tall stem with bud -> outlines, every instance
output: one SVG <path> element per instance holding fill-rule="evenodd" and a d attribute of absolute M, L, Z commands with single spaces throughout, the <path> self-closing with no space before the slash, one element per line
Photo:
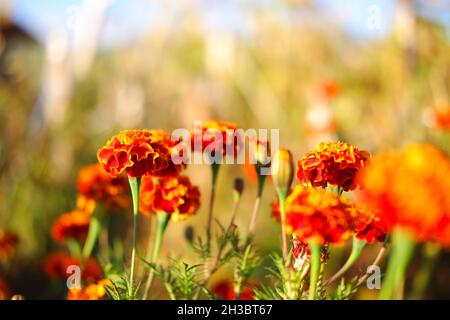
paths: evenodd
<path fill-rule="evenodd" d="M 207 227 L 206 233 L 207 237 L 207 245 L 208 251 L 210 250 L 211 242 L 211 232 L 213 216 L 213 210 L 215 197 L 217 180 L 218 175 L 220 167 L 220 164 L 216 163 L 212 163 L 211 166 L 212 179 L 211 182 L 211 190 L 210 197 L 208 214 Z"/>
<path fill-rule="evenodd" d="M 272 177 L 278 196 L 280 205 L 281 219 L 281 224 L 283 252 L 283 257 L 287 266 L 289 264 L 288 257 L 288 252 L 286 236 L 286 219 L 285 204 L 293 179 L 294 171 L 294 167 L 292 155 L 290 151 L 285 149 L 278 149 L 275 153 L 272 163 L 271 169 Z"/>

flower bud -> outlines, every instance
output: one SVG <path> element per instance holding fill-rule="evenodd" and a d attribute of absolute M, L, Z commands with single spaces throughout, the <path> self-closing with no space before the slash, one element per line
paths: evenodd
<path fill-rule="evenodd" d="M 193 243 L 194 239 L 194 230 L 192 226 L 187 226 L 184 231 L 184 235 L 186 240 L 190 243 Z"/>
<path fill-rule="evenodd" d="M 287 194 L 289 191 L 293 180 L 294 172 L 294 168 L 293 159 L 292 155 L 290 151 L 286 149 L 280 149 L 276 151 L 272 160 L 271 172 L 274 185 L 278 193 L 282 193 Z"/>
<path fill-rule="evenodd" d="M 244 180 L 240 178 L 236 178 L 234 181 L 234 191 L 238 194 L 236 195 L 241 196 L 243 192 L 244 186 Z"/>
<path fill-rule="evenodd" d="M 261 168 L 264 167 L 270 167 L 271 163 L 270 158 L 270 144 L 266 141 L 258 141 L 255 146 L 254 149 L 254 157 L 256 166 Z"/>

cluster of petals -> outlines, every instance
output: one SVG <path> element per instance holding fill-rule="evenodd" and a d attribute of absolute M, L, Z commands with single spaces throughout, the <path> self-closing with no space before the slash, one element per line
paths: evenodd
<path fill-rule="evenodd" d="M 101 203 L 111 210 L 118 211 L 126 209 L 130 207 L 131 203 L 127 178 L 125 174 L 120 174 L 116 176 L 112 176 L 105 171 L 102 165 L 98 164 L 91 164 L 93 165 L 88 165 L 82 168 L 79 172 L 77 183 L 78 190 L 81 196 L 99 203 Z"/>
<path fill-rule="evenodd" d="M 109 286 L 111 282 L 107 279 L 102 279 L 95 283 L 88 284 L 87 286 L 78 289 L 74 288 L 69 290 L 67 298 L 69 300 L 99 300 L 103 299 L 106 295 L 106 291 L 105 287 Z"/>
<path fill-rule="evenodd" d="M 88 232 L 90 221 L 90 213 L 84 210 L 76 209 L 75 210 L 65 213 L 59 216 L 54 222 L 51 229 L 51 235 L 54 240 L 59 243 L 64 244 L 70 239 L 84 240 L 86 237 Z"/>
<path fill-rule="evenodd" d="M 358 186 L 355 180 L 358 171 L 364 167 L 370 156 L 368 152 L 357 148 L 347 143 L 341 142 L 333 142 L 325 143 L 325 142 L 318 145 L 316 149 L 307 153 L 303 158 L 298 161 L 298 167 L 297 176 L 299 181 L 309 186 L 326 188 L 329 185 L 342 188 L 344 191 L 355 190 Z"/>
<path fill-rule="evenodd" d="M 367 210 L 363 210 L 352 202 L 344 198 L 322 189 L 308 188 L 301 185 L 296 185 L 292 190 L 288 196 L 285 203 L 286 220 L 285 220 L 287 232 L 297 237 L 303 243 L 309 243 L 314 242 L 322 244 L 341 243 L 353 235 L 357 235 L 360 230 L 364 230 L 377 219 L 375 215 Z M 280 210 L 278 201 L 272 204 L 272 213 L 274 218 L 280 220 Z M 384 238 L 385 233 L 381 234 L 371 234 L 367 239 L 375 239 Z M 360 236 L 365 238 L 365 234 L 361 233 Z"/>
<path fill-rule="evenodd" d="M 198 188 L 191 183 L 188 177 L 179 175 L 177 176 L 170 176 L 157 178 L 150 176 L 144 176 L 141 181 L 140 198 L 140 209 L 142 214 L 147 215 L 159 212 L 164 212 L 170 214 L 171 220 L 176 221 L 182 220 L 196 213 L 200 205 L 200 192 Z"/>
<path fill-rule="evenodd" d="M 450 199 L 449 195 L 450 185 L 450 159 L 446 154 L 431 144 L 412 144 L 400 151 L 383 153 L 373 159 L 372 163 L 359 174 L 358 180 L 364 187 L 362 194 L 363 199 L 366 203 L 380 212 L 380 217 L 388 223 L 389 228 L 399 227 L 409 229 L 414 235 L 417 241 L 436 241 L 444 245 L 450 244 Z"/>
<path fill-rule="evenodd" d="M 52 253 L 45 258 L 43 269 L 48 278 L 67 279 L 68 274 L 67 272 L 69 267 L 74 266 L 78 266 L 82 271 L 81 277 L 83 281 L 90 282 L 94 282 L 99 281 L 102 277 L 102 269 L 98 261 L 93 258 L 90 258 L 83 262 L 81 259 L 73 257 L 67 253 L 63 251 L 58 251 Z"/>
<path fill-rule="evenodd" d="M 231 152 L 233 157 L 236 158 L 242 146 L 242 140 L 240 136 L 236 131 L 240 128 L 235 124 L 230 122 L 211 120 L 203 122 L 201 128 L 194 128 L 191 138 L 191 147 L 193 151 L 200 151 L 203 153 L 207 153 L 213 156 L 221 156 L 223 158 Z"/>
<path fill-rule="evenodd" d="M 167 133 L 162 130 L 124 130 L 110 139 L 105 146 L 98 151 L 97 156 L 100 163 L 107 172 L 114 176 L 118 175 L 125 172 L 129 177 L 140 177 L 147 174 L 156 175 L 161 171 L 168 167 L 171 157 L 171 150 L 168 144 L 170 138 Z"/>

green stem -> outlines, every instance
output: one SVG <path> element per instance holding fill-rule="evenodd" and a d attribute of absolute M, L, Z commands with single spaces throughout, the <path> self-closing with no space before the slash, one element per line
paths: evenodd
<path fill-rule="evenodd" d="M 386 276 L 383 282 L 380 294 L 379 299 L 384 300 L 392 299 L 397 296 L 401 296 L 398 291 L 402 289 L 406 271 L 409 263 L 414 251 L 415 243 L 413 237 L 408 231 L 401 229 L 397 229 L 393 231 L 392 242 L 392 252 L 390 257 Z"/>
<path fill-rule="evenodd" d="M 253 238 L 256 225 L 256 222 L 259 214 L 262 195 L 264 187 L 264 184 L 266 176 L 264 175 L 258 175 L 258 186 L 257 195 L 254 206 L 250 222 L 248 228 L 245 244 L 247 246 L 252 243 Z"/>
<path fill-rule="evenodd" d="M 128 292 L 130 298 L 133 294 L 133 285 L 135 266 L 136 247 L 137 237 L 137 228 L 139 212 L 139 202 L 140 182 L 141 178 L 139 177 L 137 178 L 129 176 L 129 183 L 132 195 L 133 205 L 133 230 L 132 247 L 131 262 L 131 266 L 129 282 L 129 290 Z"/>
<path fill-rule="evenodd" d="M 151 262 L 156 264 L 158 257 L 159 253 L 163 239 L 165 231 L 167 227 L 170 220 L 170 215 L 165 212 L 158 212 L 157 214 L 158 224 L 155 242 L 153 249 L 152 257 Z M 146 300 L 153 281 L 154 275 L 154 270 L 153 268 L 148 272 L 150 272 L 147 280 L 143 296 L 143 300 Z"/>
<path fill-rule="evenodd" d="M 218 174 L 220 168 L 220 164 L 216 163 L 212 163 L 211 165 L 212 175 L 212 180 L 210 198 L 208 215 L 207 226 L 207 232 L 206 230 L 207 238 L 207 245 L 208 251 L 210 251 L 211 237 L 211 230 L 213 215 L 213 210 L 215 197 L 217 180 Z"/>
<path fill-rule="evenodd" d="M 99 219 L 96 217 L 92 216 L 90 220 L 88 233 L 82 252 L 82 257 L 85 262 L 89 257 L 90 257 L 93 250 L 101 229 L 101 225 Z"/>
<path fill-rule="evenodd" d="M 366 245 L 367 244 L 365 240 L 361 240 L 356 237 L 353 237 L 352 248 L 350 255 L 344 265 L 340 268 L 338 272 L 334 274 L 331 278 L 326 281 L 325 281 L 324 285 L 328 285 L 330 284 L 339 278 L 347 271 L 351 268 L 353 264 L 357 261 Z"/>
<path fill-rule="evenodd" d="M 432 243 L 425 243 L 422 249 L 423 260 L 420 266 L 418 271 L 415 275 L 413 281 L 412 292 L 411 297 L 414 299 L 423 299 L 426 290 L 428 285 L 434 268 L 438 259 L 441 249 L 439 245 Z"/>
<path fill-rule="evenodd" d="M 316 297 L 317 286 L 317 282 L 319 277 L 321 261 L 320 263 L 321 250 L 321 246 L 319 244 L 315 243 L 310 243 L 309 245 L 311 253 L 311 260 L 310 258 L 311 264 L 310 275 L 309 300 L 314 300 Z"/>
<path fill-rule="evenodd" d="M 288 254 L 288 248 L 286 236 L 286 221 L 285 204 L 287 196 L 287 192 L 279 191 L 278 194 L 279 201 L 280 205 L 281 225 L 282 246 L 283 257 L 285 262 L 286 267 L 287 266 L 289 265 Z"/>

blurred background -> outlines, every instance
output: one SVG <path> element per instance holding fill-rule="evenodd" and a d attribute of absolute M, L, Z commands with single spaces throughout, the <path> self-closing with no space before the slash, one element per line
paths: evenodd
<path fill-rule="evenodd" d="M 24 294 L 28 298 L 53 298 L 59 296 L 42 272 L 42 263 L 48 253 L 58 248 L 48 233 L 55 217 L 75 207 L 77 174 L 80 168 L 96 161 L 96 152 L 111 135 L 122 129 L 143 128 L 162 128 L 169 132 L 177 128 L 192 128 L 194 120 L 214 119 L 232 121 L 244 128 L 279 128 L 281 146 L 292 149 L 295 159 L 320 142 L 341 139 L 373 153 L 415 141 L 431 140 L 449 153 L 450 105 L 450 0 L 356 0 L 346 1 L 320 0 L 203 0 L 83 0 L 0 0 L 0 228 L 16 232 L 20 241 L 13 259 L 0 269 L 11 291 Z M 245 177 L 246 186 L 237 222 L 244 229 L 248 222 L 256 192 L 256 182 L 252 167 L 230 165 L 223 168 L 219 180 L 216 213 L 222 222 L 228 221 L 232 198 L 231 190 L 234 177 Z M 162 253 L 178 256 L 186 253 L 184 230 L 189 225 L 203 235 L 208 201 L 210 174 L 208 166 L 189 166 L 187 173 L 202 192 L 202 206 L 196 217 L 169 227 Z M 270 202 L 275 198 L 272 186 L 267 183 L 256 238 L 263 253 L 278 248 L 278 224 L 270 218 Z M 427 298 L 450 298 L 450 255 L 443 253 L 439 258 Z M 369 249 L 356 269 L 363 268 L 374 257 Z M 343 246 L 332 260 L 344 259 L 348 248 Z M 368 290 L 360 293 L 360 298 L 374 298 L 376 293 Z M 146 230 L 148 222 L 143 218 L 139 229 Z M 146 231 L 140 233 L 144 247 Z"/>

